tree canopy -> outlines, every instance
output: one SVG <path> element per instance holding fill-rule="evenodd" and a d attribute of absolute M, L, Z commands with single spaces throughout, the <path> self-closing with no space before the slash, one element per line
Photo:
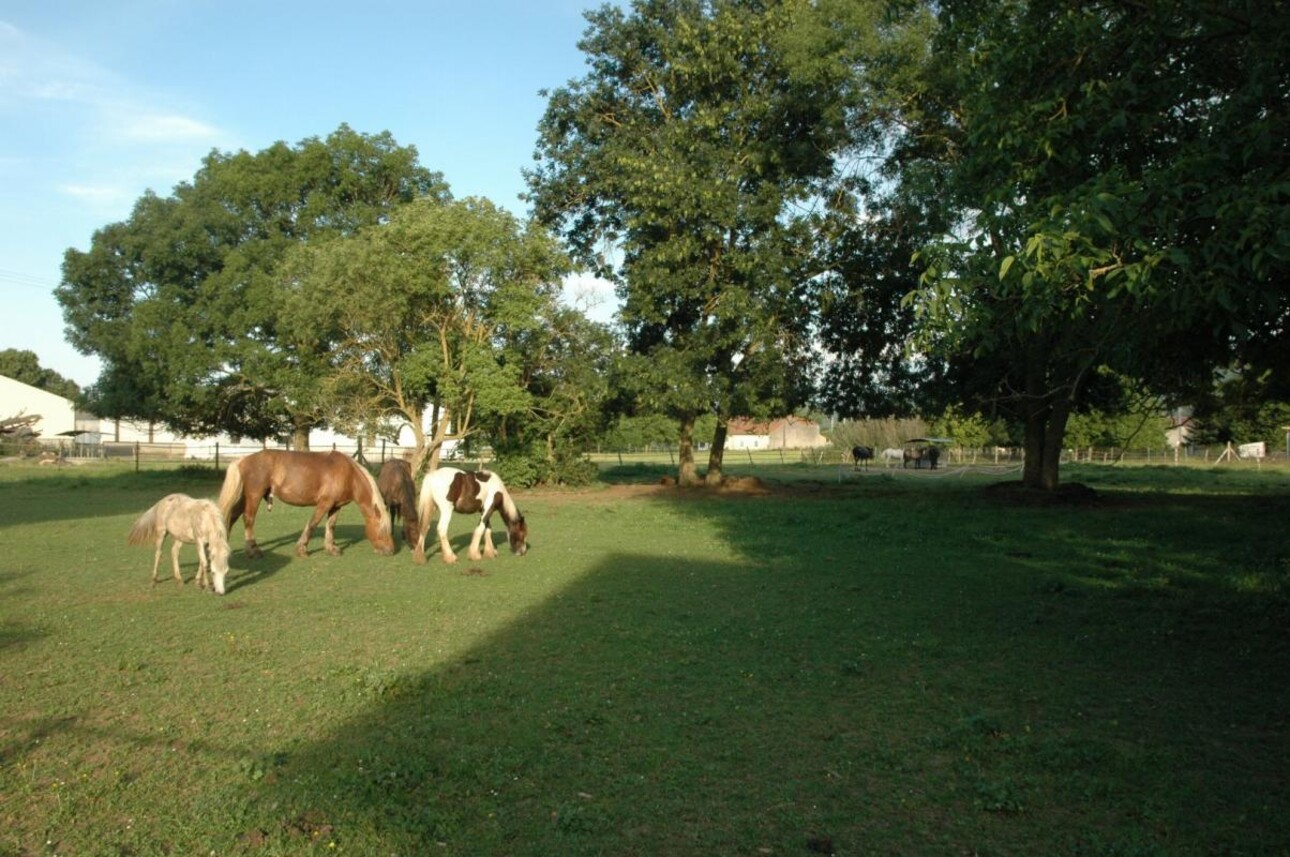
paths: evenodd
<path fill-rule="evenodd" d="M 276 269 L 289 249 L 384 221 L 395 207 L 423 197 L 446 201 L 450 194 L 440 175 L 418 165 L 416 149 L 398 146 L 389 134 L 364 135 L 343 125 L 326 139 L 309 138 L 294 147 L 280 142 L 257 154 L 211 152 L 192 181 L 183 183 L 164 199 L 150 192 L 137 202 L 129 219 L 97 230 L 88 251 L 67 250 L 57 296 L 63 307 L 69 339 L 83 353 L 100 355 L 105 368 L 88 396 L 101 415 L 157 420 L 185 433 L 224 432 L 257 439 L 295 434 L 299 440 L 324 419 L 319 395 L 327 354 L 304 350 L 281 336 L 286 295 Z"/>
<path fill-rule="evenodd" d="M 919 346 L 943 368 L 948 395 L 1002 408 L 1026 425 L 1026 484 L 1055 489 L 1064 429 L 1069 415 L 1098 393 L 1099 379 L 1127 375 L 1163 393 L 1195 393 L 1212 383 L 1214 368 L 1247 359 L 1267 365 L 1284 354 L 1290 306 L 1285 267 L 1290 254 L 1290 61 L 1287 17 L 1269 4 L 1180 0 L 1147 4 L 1112 2 L 1060 5 L 1004 0 L 983 1 L 934 3 L 938 24 L 919 85 L 906 92 L 909 109 L 895 116 L 892 160 L 903 195 L 945 206 L 949 229 L 919 256 L 925 278 L 913 301 L 921 314 Z"/>
<path fill-rule="evenodd" d="M 530 228 L 486 200 L 471 199 L 447 204 L 426 198 L 392 212 L 389 221 L 342 237 L 297 248 L 283 269 L 288 296 L 282 329 L 285 338 L 307 353 L 326 354 L 322 400 L 340 427 L 350 430 L 383 425 L 392 436 L 406 424 L 416 437 L 415 471 L 428 459 L 432 466 L 444 441 L 469 438 L 500 418 L 522 414 L 534 406 L 523 366 L 513 359 L 512 347 L 538 355 L 545 350 L 533 342 L 553 316 L 560 278 L 568 269 L 567 259 L 552 238 L 539 228 Z M 433 405 L 436 419 L 427 438 L 421 416 Z"/>
<path fill-rule="evenodd" d="M 629 347 L 638 358 L 633 375 L 639 399 L 679 419 L 681 447 L 680 482 L 697 480 L 690 441 L 696 416 L 715 410 L 721 425 L 732 413 L 793 407 L 809 396 L 809 308 L 805 300 L 813 263 L 807 217 L 847 133 L 837 66 L 802 60 L 798 27 L 812 15 L 810 3 L 734 0 L 638 0 L 628 9 L 608 5 L 587 14 L 590 27 L 581 45 L 591 69 L 585 77 L 551 93 L 540 127 L 536 167 L 527 176 L 538 216 L 562 231 L 578 260 L 617 281 Z M 724 434 L 719 428 L 709 463 L 709 479 L 719 478 Z"/>

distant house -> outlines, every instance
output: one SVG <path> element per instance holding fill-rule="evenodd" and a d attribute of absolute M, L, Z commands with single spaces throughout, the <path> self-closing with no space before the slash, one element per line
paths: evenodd
<path fill-rule="evenodd" d="M 726 450 L 806 449 L 826 446 L 829 442 L 821 433 L 818 423 L 797 416 L 789 416 L 769 421 L 759 421 L 746 418 L 731 419 L 728 424 Z"/>

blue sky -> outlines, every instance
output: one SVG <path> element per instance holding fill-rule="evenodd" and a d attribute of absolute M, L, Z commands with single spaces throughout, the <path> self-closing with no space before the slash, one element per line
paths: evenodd
<path fill-rule="evenodd" d="M 455 196 L 482 195 L 524 216 L 522 169 L 530 165 L 544 100 L 538 93 L 585 74 L 584 56 L 576 46 L 587 25 L 582 13 L 601 0 L 378 0 L 341 4 L 311 0 L 0 0 L 0 295 L 0 347 L 32 350 L 45 366 L 85 386 L 98 379 L 98 360 L 80 355 L 64 340 L 61 310 L 53 296 L 66 248 L 88 249 L 94 230 L 128 217 L 133 204 L 148 188 L 165 197 L 178 182 L 189 180 L 210 150 L 256 152 L 276 142 L 326 136 L 343 123 L 362 133 L 390 132 L 399 144 L 416 146 L 422 166 L 442 172 Z M 614 307 L 602 284 L 583 281 L 569 285 L 568 293 L 595 305 L 591 316 L 606 320 Z"/>

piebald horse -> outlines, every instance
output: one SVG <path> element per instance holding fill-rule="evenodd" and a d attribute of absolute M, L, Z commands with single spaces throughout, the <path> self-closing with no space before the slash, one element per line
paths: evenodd
<path fill-rule="evenodd" d="M 239 517 L 244 517 L 246 555 L 252 559 L 263 555 L 255 539 L 254 526 L 259 503 L 268 497 L 296 506 L 313 506 L 313 513 L 296 543 L 296 555 L 308 557 L 308 544 L 315 526 L 326 517 L 324 544 L 327 554 L 340 555 L 334 540 L 334 524 L 340 508 L 354 501 L 364 518 L 366 535 L 377 554 L 390 555 L 394 550 L 389 513 L 373 476 L 358 462 L 339 452 L 309 452 L 278 450 L 262 450 L 229 464 L 219 500 L 219 507 L 230 530 Z"/>
<path fill-rule="evenodd" d="M 455 563 L 458 557 L 451 549 L 447 536 L 449 522 L 454 511 L 466 514 L 480 513 L 481 517 L 473 533 L 468 555 L 471 560 L 496 557 L 497 553 L 493 543 L 490 520 L 494 511 L 498 512 L 506 525 L 509 543 L 512 553 L 523 556 L 527 551 L 527 524 L 499 476 L 485 471 L 467 472 L 452 468 L 439 468 L 428 474 L 423 481 L 418 502 L 420 525 L 414 556 L 416 563 L 426 563 L 424 544 L 434 509 L 438 510 L 439 517 L 437 529 L 442 558 L 445 563 Z"/>
<path fill-rule="evenodd" d="M 172 562 L 174 579 L 181 586 L 184 582 L 179 570 L 179 552 L 183 544 L 196 544 L 198 558 L 198 572 L 195 580 L 200 590 L 209 586 L 218 594 L 224 594 L 230 549 L 223 517 L 218 506 L 210 500 L 198 500 L 182 493 L 174 493 L 166 496 L 136 519 L 127 537 L 127 544 L 137 545 L 155 542 L 155 550 L 152 583 L 157 584 L 163 542 L 168 534 L 172 539 Z"/>

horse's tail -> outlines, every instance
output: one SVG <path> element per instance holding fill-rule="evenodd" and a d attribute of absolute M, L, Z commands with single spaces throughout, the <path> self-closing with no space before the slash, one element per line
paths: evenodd
<path fill-rule="evenodd" d="M 433 474 L 437 471 L 429 470 L 424 475 L 420 489 L 416 493 L 416 511 L 419 529 L 427 528 L 431 519 L 434 500 L 433 495 Z"/>
<path fill-rule="evenodd" d="M 149 544 L 155 539 L 158 521 L 158 512 L 159 502 L 140 515 L 133 524 L 127 538 L 127 544 L 132 545 Z"/>
<path fill-rule="evenodd" d="M 226 533 L 241 515 L 245 506 L 243 491 L 243 481 L 240 466 L 242 460 L 238 459 L 230 463 L 226 471 L 226 476 L 218 500 L 218 507 L 224 523 Z"/>
<path fill-rule="evenodd" d="M 346 458 L 349 462 L 367 483 L 370 489 L 372 500 L 372 504 L 378 517 L 378 531 L 383 536 L 389 536 L 392 530 L 389 510 L 382 496 L 375 478 L 368 469 L 356 460 Z"/>

